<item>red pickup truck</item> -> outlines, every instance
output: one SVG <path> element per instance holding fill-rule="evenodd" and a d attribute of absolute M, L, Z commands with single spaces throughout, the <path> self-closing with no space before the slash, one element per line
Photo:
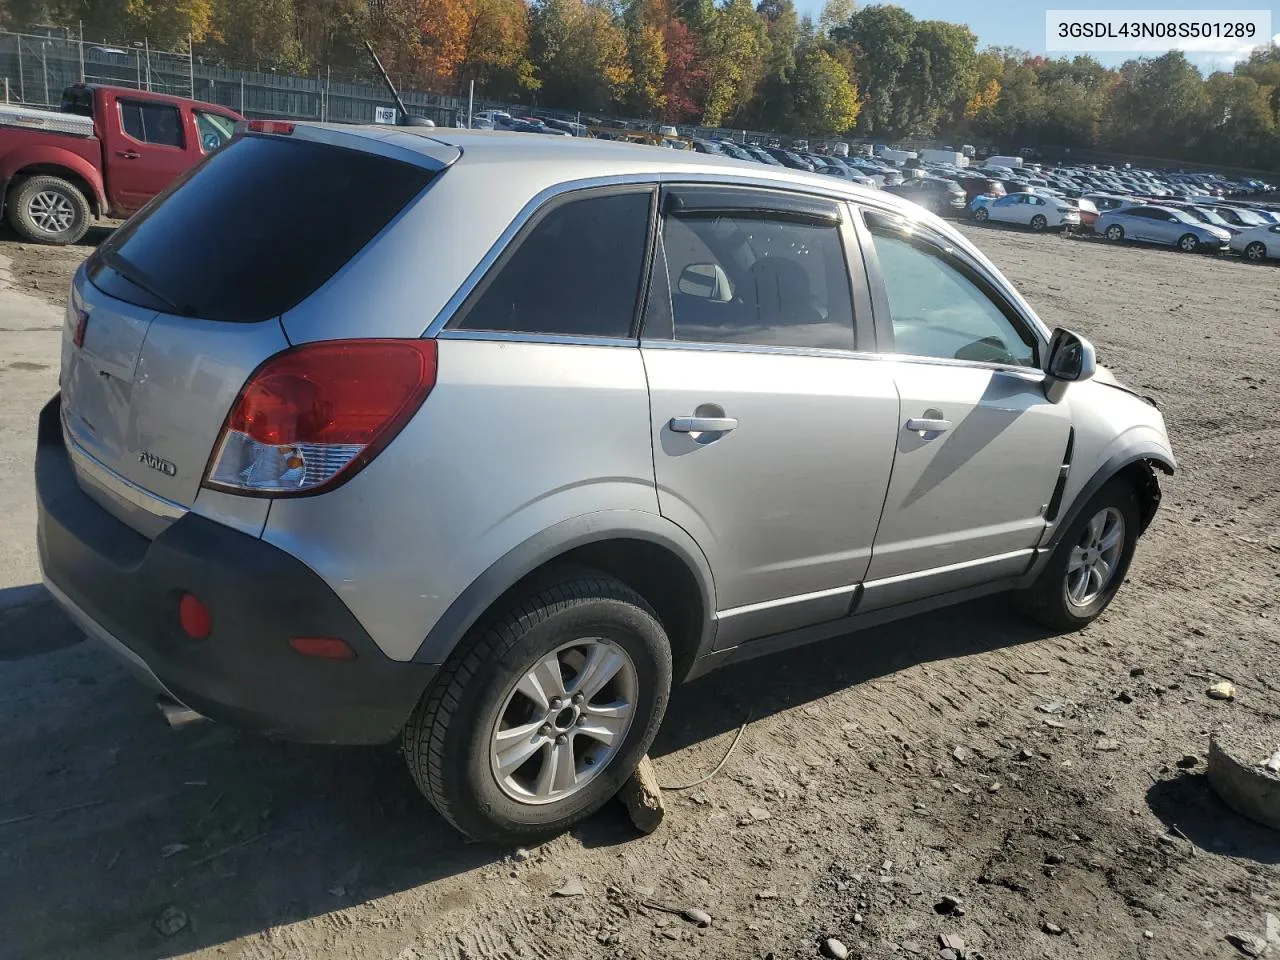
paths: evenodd
<path fill-rule="evenodd" d="M 6 213 L 13 228 L 25 239 L 52 245 L 78 242 L 95 217 L 125 218 L 140 208 L 184 172 L 231 138 L 240 115 L 219 105 L 127 88 L 78 83 L 65 89 L 59 113 L 0 104 L 0 212 Z"/>

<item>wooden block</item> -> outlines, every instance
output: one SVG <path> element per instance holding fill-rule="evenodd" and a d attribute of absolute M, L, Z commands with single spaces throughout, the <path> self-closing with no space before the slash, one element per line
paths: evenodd
<path fill-rule="evenodd" d="M 617 795 L 627 807 L 632 822 L 642 833 L 649 834 L 655 831 L 662 822 L 664 815 L 664 807 L 661 790 L 655 768 L 647 754 Z"/>

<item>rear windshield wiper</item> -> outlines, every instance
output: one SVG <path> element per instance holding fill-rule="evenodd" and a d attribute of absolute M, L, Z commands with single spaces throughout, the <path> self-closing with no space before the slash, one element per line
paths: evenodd
<path fill-rule="evenodd" d="M 103 262 L 130 283 L 163 303 L 172 313 L 183 316 L 195 316 L 195 311 L 189 306 L 178 303 L 158 290 L 154 281 L 145 272 L 113 250 L 108 250 L 103 253 Z"/>

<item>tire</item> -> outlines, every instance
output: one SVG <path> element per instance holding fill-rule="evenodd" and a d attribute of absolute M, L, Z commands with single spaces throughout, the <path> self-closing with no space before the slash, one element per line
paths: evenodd
<path fill-rule="evenodd" d="M 91 208 L 83 193 L 75 186 L 67 181 L 53 176 L 36 176 L 23 181 L 8 197 L 8 219 L 15 230 L 27 241 L 44 244 L 61 245 L 76 243 L 86 234 L 92 218 Z"/>
<path fill-rule="evenodd" d="M 1177 245 L 1178 249 L 1187 253 L 1194 253 L 1198 251 L 1200 245 L 1198 239 L 1193 235 L 1189 233 L 1179 238 Z"/>
<path fill-rule="evenodd" d="M 1038 214 L 1031 219 L 1030 224 L 1032 230 L 1039 232 L 1045 230 L 1048 224 L 1045 216 Z"/>
<path fill-rule="evenodd" d="M 1260 241 L 1255 241 L 1248 244 L 1243 251 L 1246 259 L 1255 262 L 1261 262 L 1267 258 L 1267 249 L 1264 243 Z"/>
<path fill-rule="evenodd" d="M 1080 630 L 1104 611 L 1124 582 L 1135 550 L 1141 514 L 1137 496 L 1132 485 L 1125 478 L 1115 477 L 1103 486 L 1088 502 L 1064 533 L 1050 559 L 1033 585 L 1015 597 L 1017 604 L 1026 614 L 1043 625 L 1059 632 Z M 1080 603 L 1072 597 L 1073 577 L 1069 568 L 1081 543 L 1092 538 L 1090 527 L 1097 517 L 1105 514 L 1119 517 L 1122 522 L 1120 544 L 1111 567 L 1110 576 L 1099 590 L 1079 596 Z"/>
<path fill-rule="evenodd" d="M 1125 234 L 1123 227 L 1117 224 L 1113 224 L 1106 229 L 1105 233 L 1105 237 L 1112 242 L 1119 242 L 1124 240 Z"/>
<path fill-rule="evenodd" d="M 984 207 L 979 207 L 974 211 L 973 216 L 976 221 L 981 222 L 985 222 L 989 220 L 990 215 L 988 210 Z"/>
<path fill-rule="evenodd" d="M 403 734 L 403 752 L 415 782 L 437 810 L 456 828 L 473 839 L 490 842 L 528 842 L 560 833 L 589 816 L 615 795 L 646 753 L 665 712 L 672 679 L 671 651 L 665 632 L 648 603 L 627 585 L 589 568 L 563 568 L 532 583 L 477 624 L 455 650 L 411 716 Z M 581 702 L 569 699 L 593 650 L 614 658 L 620 665 L 606 687 Z M 523 685 L 549 702 L 549 661 L 566 691 L 564 707 L 538 705 Z M 560 792 L 553 758 L 570 757 L 580 781 Z M 608 746 L 585 731 L 597 723 L 613 723 L 622 731 L 615 746 Z M 630 721 L 595 719 L 603 696 L 614 710 L 631 700 Z M 524 728 L 531 732 L 506 744 L 506 756 L 519 761 L 500 771 L 498 734 Z"/>

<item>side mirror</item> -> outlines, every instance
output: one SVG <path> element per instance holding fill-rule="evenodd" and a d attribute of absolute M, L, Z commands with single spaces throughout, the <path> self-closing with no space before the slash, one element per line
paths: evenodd
<path fill-rule="evenodd" d="M 1046 397 L 1052 402 L 1060 401 L 1068 383 L 1087 380 L 1096 373 L 1096 351 L 1089 341 L 1066 329 L 1057 328 L 1051 339 L 1044 368 L 1046 375 L 1045 386 Z"/>

